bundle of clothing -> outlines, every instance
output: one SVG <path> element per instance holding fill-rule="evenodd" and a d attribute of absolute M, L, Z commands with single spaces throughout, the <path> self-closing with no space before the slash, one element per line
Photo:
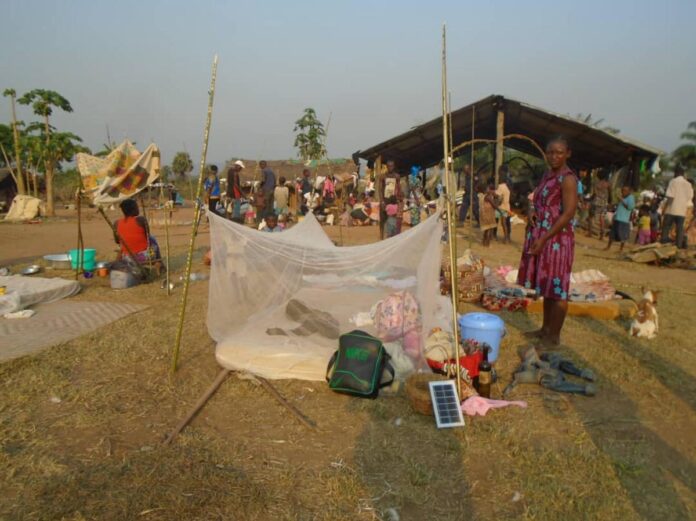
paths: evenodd
<path fill-rule="evenodd" d="M 511 266 L 501 266 L 487 273 L 484 293 L 482 299 L 482 303 L 485 308 L 491 311 L 507 310 L 512 311 L 522 310 L 527 308 L 531 300 L 537 297 L 534 291 L 517 284 L 517 277 L 518 271 Z M 598 270 L 586 270 L 571 274 L 569 298 L 570 302 L 603 302 L 612 300 L 616 298 L 616 290 L 611 283 L 608 277 Z"/>

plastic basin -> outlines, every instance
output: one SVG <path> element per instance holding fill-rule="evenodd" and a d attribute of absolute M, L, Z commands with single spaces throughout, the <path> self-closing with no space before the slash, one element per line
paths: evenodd
<path fill-rule="evenodd" d="M 462 340 L 472 339 L 480 343 L 486 343 L 492 348 L 488 355 L 488 360 L 492 362 L 496 361 L 498 357 L 501 340 L 505 334 L 505 325 L 502 319 L 496 315 L 488 313 L 475 312 L 459 316 L 458 321 Z"/>
<path fill-rule="evenodd" d="M 84 271 L 92 271 L 95 269 L 96 259 L 96 249 L 83 249 L 85 250 L 71 249 L 69 253 L 72 269 L 77 269 L 79 264 Z"/>

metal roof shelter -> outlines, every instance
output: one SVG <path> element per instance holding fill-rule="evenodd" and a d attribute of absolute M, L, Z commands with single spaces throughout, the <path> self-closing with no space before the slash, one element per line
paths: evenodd
<path fill-rule="evenodd" d="M 542 148 L 551 137 L 561 134 L 567 138 L 572 148 L 571 166 L 575 168 L 589 168 L 621 166 L 646 160 L 651 162 L 664 152 L 623 136 L 612 134 L 569 117 L 551 112 L 528 104 L 498 95 L 492 95 L 452 112 L 451 119 L 452 123 L 453 147 L 471 139 L 472 116 L 475 117 L 474 137 L 495 140 L 501 116 L 504 128 L 503 135 L 522 134 L 533 140 Z M 381 156 L 383 160 L 394 159 L 402 169 L 414 165 L 429 167 L 441 162 L 443 156 L 442 131 L 442 117 L 437 117 L 402 134 L 354 154 L 354 160 L 361 158 L 371 161 Z M 523 139 L 513 138 L 505 141 L 504 146 L 537 156 L 541 155 L 533 144 Z"/>

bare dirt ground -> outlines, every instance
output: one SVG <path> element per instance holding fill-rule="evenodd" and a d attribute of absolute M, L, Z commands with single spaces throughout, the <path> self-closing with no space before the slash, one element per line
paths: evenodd
<path fill-rule="evenodd" d="M 528 401 L 529 409 L 499 409 L 482 418 L 467 419 L 466 428 L 438 432 L 432 419 L 413 413 L 404 394 L 365 401 L 331 393 L 322 382 L 277 381 L 278 390 L 319 426 L 315 432 L 305 428 L 255 382 L 231 376 L 196 419 L 170 448 L 160 443 L 219 372 L 205 325 L 207 282 L 192 283 L 179 372 L 170 381 L 168 371 L 181 293 L 167 297 L 156 283 L 114 293 L 104 279 L 85 280 L 79 299 L 147 303 L 147 310 L 36 355 L 0 364 L 0 519 L 124 520 L 217 519 L 357 520 L 390 519 L 394 508 L 401 520 L 528 519 L 696 519 L 696 356 L 694 350 L 696 295 L 696 273 L 632 264 L 600 251 L 600 242 L 579 236 L 575 269 L 597 268 L 608 274 L 619 289 L 638 297 L 641 284 L 660 291 L 660 336 L 654 341 L 635 340 L 626 335 L 627 322 L 569 317 L 564 333 L 565 351 L 576 361 L 599 374 L 598 395 L 593 398 L 557 394 L 535 386 L 520 386 L 512 396 Z M 0 265 L 32 262 L 43 254 L 64 252 L 76 243 L 75 216 L 65 212 L 58 220 L 32 225 L 0 225 Z M 509 330 L 498 365 L 501 383 L 494 385 L 493 397 L 499 397 L 517 363 L 516 349 L 525 344 L 521 333 L 537 325 L 540 317 L 521 313 L 501 313 Z M 108 228 L 98 215 L 88 209 L 83 231 L 87 247 L 96 247 L 102 259 L 115 250 Z M 518 263 L 522 229 L 515 227 L 512 245 L 494 244 L 485 250 L 474 236 L 473 247 L 492 266 Z M 346 245 L 376 241 L 377 228 L 325 228 L 334 241 Z M 180 274 L 191 226 L 181 225 L 172 228 L 173 272 Z M 209 238 L 204 224 L 196 242 L 195 271 L 206 271 L 200 260 Z M 173 218 L 183 223 L 191 220 L 190 210 L 180 210 Z M 459 248 L 469 244 L 468 231 L 460 230 Z M 152 227 L 162 243 L 162 227 Z"/>

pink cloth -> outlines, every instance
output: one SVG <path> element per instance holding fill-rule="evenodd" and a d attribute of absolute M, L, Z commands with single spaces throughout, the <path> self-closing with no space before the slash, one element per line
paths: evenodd
<path fill-rule="evenodd" d="M 473 416 L 477 415 L 485 416 L 490 409 L 506 407 L 506 406 L 515 405 L 523 408 L 527 408 L 527 403 L 523 401 L 516 401 L 496 400 L 473 395 L 464 401 L 461 406 L 462 412 L 469 416 Z"/>
<path fill-rule="evenodd" d="M 398 204 L 387 204 L 386 207 L 386 214 L 389 216 L 396 216 L 398 213 Z"/>

